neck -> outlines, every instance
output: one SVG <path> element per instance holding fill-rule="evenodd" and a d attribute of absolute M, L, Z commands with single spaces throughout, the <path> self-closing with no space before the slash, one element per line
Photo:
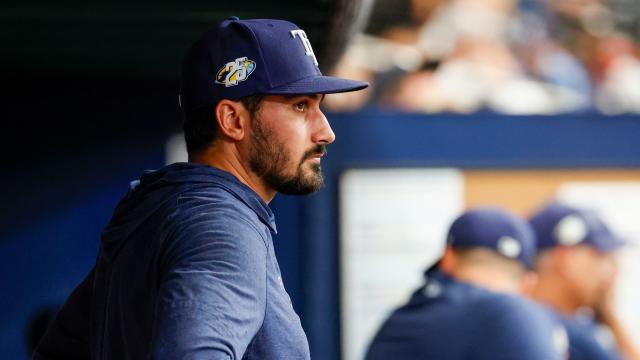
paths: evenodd
<path fill-rule="evenodd" d="M 532 297 L 537 301 L 545 304 L 564 314 L 573 315 L 580 306 L 578 302 L 573 299 L 567 291 L 567 286 L 555 280 L 558 277 L 551 278 L 549 275 L 540 273 L 539 277 L 539 281 L 532 293 Z"/>
<path fill-rule="evenodd" d="M 507 274 L 503 271 L 499 269 L 494 269 L 489 266 L 485 267 L 475 265 L 477 266 L 459 266 L 452 270 L 449 275 L 460 281 L 468 283 L 496 292 L 503 293 L 516 294 L 520 293 L 518 282 L 513 275 Z"/>
<path fill-rule="evenodd" d="M 217 142 L 205 150 L 189 156 L 189 162 L 204 164 L 227 172 L 233 175 L 241 182 L 253 190 L 267 204 L 275 197 L 276 191 L 266 185 L 262 179 L 255 174 L 250 168 L 247 162 L 243 160 L 236 148 L 229 144 L 221 142 Z"/>

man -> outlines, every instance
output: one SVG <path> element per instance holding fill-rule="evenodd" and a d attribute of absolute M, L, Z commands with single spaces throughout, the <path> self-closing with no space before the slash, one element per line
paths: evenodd
<path fill-rule="evenodd" d="M 548 360 L 563 359 L 566 352 L 566 334 L 560 325 L 552 320 L 543 309 L 517 295 L 525 285 L 527 270 L 533 259 L 535 247 L 532 231 L 526 222 L 498 208 L 484 207 L 466 212 L 454 221 L 449 230 L 447 244 L 443 257 L 425 273 L 426 283 L 415 292 L 407 304 L 394 311 L 382 326 L 373 341 L 366 356 L 367 360 L 388 359 L 427 359 L 432 360 L 481 359 Z"/>
<path fill-rule="evenodd" d="M 334 135 L 320 107 L 323 94 L 358 90 L 368 86 L 363 82 L 322 76 L 306 34 L 292 23 L 279 20 L 243 20 L 233 17 L 219 23 L 192 46 L 184 60 L 180 100 L 185 116 L 185 137 L 189 154 L 189 163 L 178 163 L 143 174 L 116 208 L 111 221 L 104 231 L 95 267 L 69 298 L 35 353 L 37 359 L 309 359 L 307 340 L 281 281 L 279 268 L 273 251 L 272 234 L 276 232 L 274 217 L 267 204 L 277 193 L 306 194 L 318 190 L 323 182 L 320 165 L 327 144 L 333 143 Z"/>
<path fill-rule="evenodd" d="M 557 203 L 551 203 L 542 208 L 529 219 L 538 237 L 538 255 L 536 265 L 539 281 L 532 294 L 536 300 L 551 307 L 560 314 L 569 336 L 570 360 L 591 359 L 618 359 L 639 360 L 640 355 L 625 332 L 612 308 L 612 291 L 617 269 L 614 252 L 625 243 L 616 237 L 594 212 L 576 208 Z M 598 325 L 593 315 L 602 323 Z"/>

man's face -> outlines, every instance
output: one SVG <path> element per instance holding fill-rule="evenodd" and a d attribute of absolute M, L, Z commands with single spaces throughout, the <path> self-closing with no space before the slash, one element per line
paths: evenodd
<path fill-rule="evenodd" d="M 568 250 L 571 252 L 565 265 L 567 270 L 565 273 L 569 280 L 568 284 L 575 296 L 582 306 L 596 307 L 610 289 L 617 272 L 617 268 L 614 254 L 601 252 L 589 246 L 583 245 L 581 246 L 575 246 Z"/>
<path fill-rule="evenodd" d="M 251 146 L 249 152 L 249 159 L 251 170 L 257 174 L 265 183 L 269 187 L 283 194 L 306 194 L 319 190 L 323 184 L 323 177 L 321 171 L 321 157 L 326 153 L 325 146 L 334 141 L 335 136 L 319 106 L 322 99 L 321 95 L 287 97 L 270 95 L 265 97 L 258 111 L 251 121 Z"/>

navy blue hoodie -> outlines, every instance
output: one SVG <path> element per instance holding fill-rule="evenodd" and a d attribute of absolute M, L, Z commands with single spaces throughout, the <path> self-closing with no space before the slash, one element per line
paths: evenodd
<path fill-rule="evenodd" d="M 204 165 L 178 162 L 158 170 L 144 173 L 139 181 L 134 181 L 128 193 L 117 206 L 110 222 L 102 234 L 100 249 L 95 266 L 81 284 L 74 290 L 36 350 L 35 359 L 309 359 L 309 352 L 307 340 L 282 283 L 272 244 L 272 233 L 276 232 L 274 217 L 270 209 L 256 193 L 226 172 Z"/>

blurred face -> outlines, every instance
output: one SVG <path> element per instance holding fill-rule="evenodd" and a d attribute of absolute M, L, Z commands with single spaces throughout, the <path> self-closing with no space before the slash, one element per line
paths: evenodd
<path fill-rule="evenodd" d="M 603 253 L 586 245 L 570 247 L 568 255 L 565 259 L 565 276 L 567 280 L 567 286 L 580 306 L 585 306 L 596 307 L 598 303 L 606 296 L 612 285 L 617 271 L 617 265 L 613 254 L 609 253 Z"/>
<path fill-rule="evenodd" d="M 325 146 L 333 142 L 335 137 L 326 118 L 320 109 L 321 95 L 299 96 L 290 97 L 269 95 L 265 97 L 263 102 L 251 122 L 251 146 L 249 152 L 249 162 L 251 170 L 259 176 L 269 188 L 284 194 L 306 194 L 319 190 L 323 183 L 323 177 L 321 171 L 321 159 L 326 152 Z"/>

